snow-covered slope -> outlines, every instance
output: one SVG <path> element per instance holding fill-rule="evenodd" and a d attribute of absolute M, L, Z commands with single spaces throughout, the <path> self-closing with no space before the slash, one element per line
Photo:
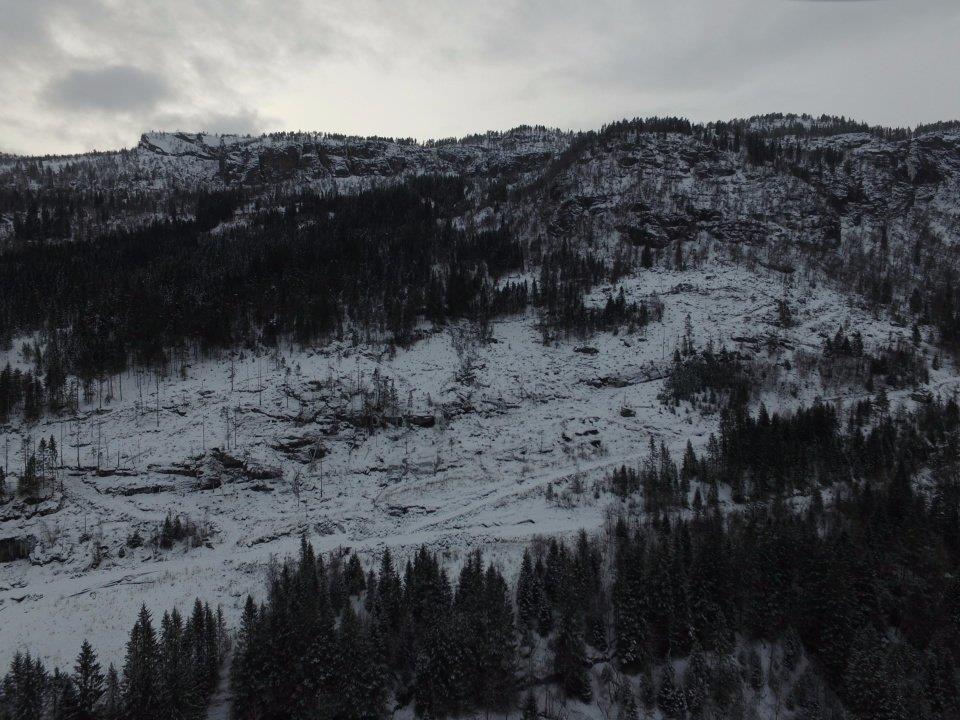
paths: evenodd
<path fill-rule="evenodd" d="M 304 352 L 287 349 L 274 356 L 242 355 L 231 361 L 193 363 L 171 378 L 157 379 L 132 372 L 114 381 L 114 399 L 100 410 L 94 398 L 76 419 L 49 418 L 34 426 L 0 430 L 14 470 L 23 439 L 63 438 L 62 493 L 37 508 L 7 505 L 2 536 L 34 538 L 31 559 L 0 565 L 0 648 L 32 647 L 53 664 L 66 664 L 86 636 L 108 657 L 120 657 L 127 627 L 140 602 L 159 612 L 175 604 L 184 607 L 197 595 L 218 599 L 235 619 L 247 592 L 261 593 L 270 560 L 294 552 L 303 532 L 322 550 L 353 547 L 372 563 L 385 545 L 404 554 L 425 543 L 454 562 L 476 546 L 511 570 L 524 543 L 536 535 L 600 528 L 613 498 L 597 489 L 610 468 L 638 464 L 653 438 L 679 456 L 689 438 L 699 450 L 716 427 L 717 418 L 683 410 L 676 415 L 658 400 L 666 367 L 689 314 L 700 347 L 710 341 L 771 363 L 764 396 L 770 409 L 783 409 L 837 392 L 785 368 L 792 349 L 816 349 L 841 323 L 861 330 L 869 347 L 908 332 L 871 317 L 833 291 L 800 282 L 784 290 L 782 274 L 758 268 L 752 271 L 713 257 L 700 268 L 681 272 L 647 270 L 622 283 L 628 299 L 657 295 L 665 305 L 664 321 L 636 334 L 602 334 L 589 341 L 594 354 L 575 342 L 544 346 L 534 315 L 499 321 L 490 343 L 472 347 L 449 328 L 391 357 L 368 348 L 337 344 Z M 370 432 L 348 421 L 360 398 L 356 388 L 372 389 L 377 378 L 394 383 L 402 423 Z M 201 543 L 179 542 L 166 551 L 149 543 L 168 513 L 200 526 Z M 777 326 L 776 302 L 785 296 L 796 309 L 796 326 L 786 331 Z M 948 392 L 958 380 L 943 370 L 930 383 Z M 601 286 L 593 299 L 601 303 L 615 288 Z M 128 539 L 138 532 L 145 546 L 130 549 Z M 245 469 L 230 470 L 231 458 L 244 461 Z M 474 381 L 464 381 L 464 363 L 470 364 Z M 46 631 L 53 617 L 59 618 L 56 633 Z M 781 338 L 772 352 L 766 336 Z"/>
<path fill-rule="evenodd" d="M 865 305 L 833 275 L 836 268 L 885 244 L 892 258 L 888 273 L 912 278 L 908 259 L 919 239 L 953 265 L 960 240 L 960 130 L 950 125 L 904 136 L 855 130 L 826 133 L 829 123 L 754 120 L 740 129 L 776 130 L 774 159 L 751 161 L 746 145 L 720 142 L 718 133 L 641 132 L 628 126 L 583 136 L 535 127 L 429 144 L 304 133 L 251 137 L 149 132 L 133 150 L 65 158 L 0 158 L 0 188 L 41 198 L 69 190 L 83 196 L 113 195 L 109 214 L 79 204 L 73 234 L 144 221 L 196 189 L 244 188 L 253 200 L 301 188 L 346 192 L 415 175 L 456 173 L 472 180 L 461 224 L 504 226 L 538 247 L 567 243 L 627 268 L 619 283 L 628 299 L 659 297 L 665 318 L 641 331 L 545 344 L 535 314 L 498 319 L 490 343 L 479 343 L 455 327 L 429 331 L 425 340 L 392 355 L 379 346 L 344 344 L 189 362 L 163 379 L 135 370 L 113 380 L 110 401 L 86 400 L 77 418 L 49 417 L 34 425 L 0 425 L 0 444 L 9 470 L 19 472 L 23 448 L 53 435 L 63 453 L 51 499 L 38 506 L 0 505 L 0 540 L 31 542 L 30 558 L 0 564 L 0 664 L 19 646 L 37 650 L 49 665 L 68 665 L 85 636 L 107 659 L 120 659 L 125 634 L 141 602 L 157 612 L 199 596 L 223 603 L 233 621 L 247 593 L 260 593 L 270 561 L 293 551 L 305 532 L 320 550 L 353 547 L 371 562 L 385 545 L 404 553 L 425 543 L 454 562 L 478 545 L 510 571 L 531 536 L 600 528 L 614 499 L 599 488 L 610 468 L 639 462 L 653 438 L 678 457 L 688 441 L 702 448 L 718 419 L 690 410 L 672 411 L 657 399 L 670 358 L 690 316 L 696 344 L 737 349 L 766 367 L 763 398 L 770 409 L 788 409 L 820 397 L 847 402 L 857 393 L 800 373 L 795 353 L 816 350 L 841 325 L 861 331 L 869 348 L 910 334 L 910 328 Z M 353 421 L 363 394 L 395 387 L 390 422 L 372 432 Z M 148 541 L 169 514 L 195 526 L 197 542 L 182 541 L 162 550 Z M 931 374 L 930 392 L 953 393 L 960 383 L 955 368 L 947 362 Z M 655 267 L 639 270 L 638 256 L 644 246 L 662 251 Z M 589 302 L 601 305 L 619 287 L 610 284 L 593 289 Z M 780 299 L 792 307 L 794 326 L 782 327 L 776 314 Z M 12 213 L 0 213 L 0 239 L 13 236 Z M 686 270 L 674 269 L 668 257 L 679 246 Z M 19 362 L 17 342 L 0 362 Z M 892 394 L 893 402 L 911 402 L 907 390 Z"/>

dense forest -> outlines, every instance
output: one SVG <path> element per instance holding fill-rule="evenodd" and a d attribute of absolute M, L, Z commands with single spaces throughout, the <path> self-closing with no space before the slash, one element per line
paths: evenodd
<path fill-rule="evenodd" d="M 94 384 L 134 366 L 165 373 L 171 357 L 196 357 L 240 347 L 275 346 L 283 340 L 304 345 L 334 338 L 372 339 L 403 346 L 418 338 L 422 321 L 472 320 L 486 337 L 494 318 L 536 306 L 541 313 L 545 339 L 557 334 L 580 335 L 619 326 L 639 327 L 657 318 L 658 308 L 617 297 L 598 309 L 585 306 L 584 296 L 596 283 L 611 276 L 611 269 L 590 255 L 562 246 L 536 257 L 540 278 L 501 281 L 507 274 L 529 274 L 533 266 L 526 247 L 507 230 L 461 230 L 451 221 L 469 191 L 462 178 L 422 177 L 399 186 L 347 195 L 297 194 L 250 213 L 248 222 L 215 228 L 245 202 L 242 192 L 199 193 L 191 220 L 168 216 L 136 229 L 121 229 L 88 239 L 65 243 L 26 243 L 0 253 L 0 342 L 36 332 L 36 340 L 25 347 L 33 369 L 0 368 L 0 422 L 16 414 L 31 422 L 47 410 L 58 411 L 76 405 L 82 392 L 89 399 Z"/>

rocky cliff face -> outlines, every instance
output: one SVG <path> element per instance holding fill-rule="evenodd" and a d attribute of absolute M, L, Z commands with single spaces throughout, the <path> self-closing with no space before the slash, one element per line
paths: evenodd
<path fill-rule="evenodd" d="M 543 191 L 529 201 L 532 210 L 537 210 L 544 232 L 561 236 L 617 237 L 631 244 L 659 246 L 708 236 L 720 241 L 773 246 L 783 243 L 826 249 L 838 247 L 841 238 L 886 236 L 888 240 L 914 238 L 924 233 L 954 247 L 960 237 L 960 131 L 933 133 L 905 139 L 885 139 L 860 132 L 819 138 L 787 136 L 771 141 L 770 158 L 751 161 L 744 149 L 723 149 L 694 135 L 623 132 L 599 138 L 584 149 Z"/>
<path fill-rule="evenodd" d="M 149 133 L 143 135 L 135 152 L 138 161 L 147 166 L 154 166 L 157 173 L 183 177 L 206 183 L 228 185 L 258 185 L 284 183 L 339 186 L 366 181 L 387 180 L 415 174 L 454 173 L 493 178 L 504 175 L 528 175 L 542 169 L 566 144 L 570 136 L 561 132 L 523 128 L 501 134 L 497 133 L 460 141 L 422 145 L 411 141 L 322 135 L 314 133 L 296 133 L 250 137 L 177 133 Z"/>

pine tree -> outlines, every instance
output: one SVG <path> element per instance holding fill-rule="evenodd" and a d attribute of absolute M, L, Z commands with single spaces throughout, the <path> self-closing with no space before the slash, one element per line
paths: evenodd
<path fill-rule="evenodd" d="M 461 675 L 462 659 L 460 648 L 461 630 L 452 614 L 448 613 L 447 617 L 438 617 L 417 646 L 416 679 L 414 690 L 414 700 L 417 713 L 422 716 L 435 717 L 458 713 L 462 707 L 463 679 Z"/>
<path fill-rule="evenodd" d="M 479 671 L 483 679 L 478 697 L 479 703 L 485 710 L 505 713 L 515 706 L 517 695 L 517 672 L 518 668 L 516 634 L 513 610 L 506 581 L 491 564 L 487 570 L 483 584 L 481 634 Z"/>
<path fill-rule="evenodd" d="M 628 539 L 619 552 L 614 587 L 614 595 L 616 647 L 621 668 L 628 672 L 635 672 L 644 668 L 650 659 L 646 644 L 647 640 L 647 629 L 643 603 L 644 599 L 642 574 L 643 568 L 643 549 L 639 541 L 632 544 Z"/>
<path fill-rule="evenodd" d="M 0 706 L 12 720 L 42 720 L 44 711 L 44 697 L 48 683 L 48 675 L 40 660 L 34 660 L 29 653 L 25 654 L 17 652 L 11 662 L 10 670 L 3 680 L 3 691 Z"/>
<path fill-rule="evenodd" d="M 665 717 L 673 719 L 683 717 L 686 709 L 683 693 L 677 688 L 674 670 L 672 664 L 667 663 L 663 672 L 656 698 L 657 704 Z"/>
<path fill-rule="evenodd" d="M 77 720 L 94 720 L 96 716 L 95 709 L 104 693 L 104 676 L 94 650 L 88 641 L 84 640 L 74 666 L 73 680 L 77 691 Z"/>
<path fill-rule="evenodd" d="M 844 686 L 849 707 L 858 717 L 880 720 L 898 720 L 907 717 L 904 712 L 902 695 L 897 683 L 899 678 L 897 673 L 892 673 L 887 659 L 883 641 L 877 631 L 870 625 L 861 630 L 851 646 L 844 681 Z"/>
<path fill-rule="evenodd" d="M 160 659 L 156 636 L 150 614 L 144 605 L 132 630 L 127 645 L 123 676 L 123 702 L 126 712 L 144 720 L 153 720 L 160 717 L 160 693 L 159 680 Z"/>
<path fill-rule="evenodd" d="M 524 553 L 517 585 L 516 598 L 518 618 L 520 627 L 525 631 L 535 629 L 539 613 L 540 597 L 541 592 L 537 581 L 529 551 L 525 551 Z"/>
<path fill-rule="evenodd" d="M 680 474 L 682 479 L 689 481 L 697 476 L 699 463 L 690 440 L 688 440 L 683 457 Z"/>
<path fill-rule="evenodd" d="M 385 716 L 385 701 L 384 670 L 378 663 L 366 629 L 362 625 L 351 605 L 346 604 L 341 619 L 334 671 L 335 685 L 330 695 L 333 717 L 352 719 L 377 718 Z"/>
<path fill-rule="evenodd" d="M 189 646 L 185 641 L 185 634 L 182 619 L 175 609 L 172 613 L 164 613 L 161 623 L 159 650 L 160 654 L 159 679 L 160 704 L 164 717 L 173 720 L 187 720 L 197 715 L 201 705 L 197 684 L 197 669 L 193 664 Z"/>
<path fill-rule="evenodd" d="M 209 603 L 204 603 L 204 632 L 203 639 L 205 664 L 199 669 L 204 680 L 203 685 L 203 697 L 208 698 L 216 689 L 218 684 L 221 664 L 220 629 L 216 617 Z"/>
<path fill-rule="evenodd" d="M 592 699 L 592 688 L 587 666 L 583 636 L 576 613 L 571 609 L 567 609 L 562 612 L 557 634 L 553 641 L 553 668 L 559 679 L 560 686 L 567 697 L 574 698 L 586 703 Z"/>
<path fill-rule="evenodd" d="M 348 593 L 352 596 L 359 596 L 366 588 L 365 578 L 362 566 L 359 558 L 356 553 L 352 553 L 347 563 L 346 576 L 346 586 Z"/>
<path fill-rule="evenodd" d="M 230 688 L 232 697 L 231 714 L 235 720 L 260 717 L 263 692 L 260 683 L 262 676 L 261 666 L 263 662 L 262 651 L 259 635 L 259 618 L 256 605 L 252 597 L 248 595 L 244 607 L 233 661 L 230 668 Z"/>
<path fill-rule="evenodd" d="M 50 678 L 47 694 L 47 714 L 50 720 L 75 720 L 78 715 L 78 699 L 76 686 L 69 675 L 61 673 L 59 669 L 55 669 L 53 674 Z"/>
<path fill-rule="evenodd" d="M 104 720 L 120 720 L 123 716 L 123 696 L 120 678 L 115 666 L 111 664 L 108 669 L 106 677 L 101 714 Z"/>
<path fill-rule="evenodd" d="M 692 716 L 697 717 L 702 716 L 709 694 L 709 685 L 710 675 L 703 649 L 699 642 L 695 642 L 691 652 L 684 677 L 684 690 L 686 705 Z"/>

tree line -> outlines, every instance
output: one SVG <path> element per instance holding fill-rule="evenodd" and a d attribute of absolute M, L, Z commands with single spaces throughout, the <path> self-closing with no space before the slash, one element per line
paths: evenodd
<path fill-rule="evenodd" d="M 211 696 L 219 684 L 221 666 L 229 648 L 229 639 L 222 610 L 212 608 L 198 599 L 186 619 L 175 609 L 163 615 L 158 633 L 150 612 L 143 606 L 130 632 L 122 667 L 118 670 L 113 663 L 104 668 L 91 644 L 84 640 L 71 671 L 48 670 L 40 659 L 18 650 L 0 686 L 0 719 L 19 720 L 188 720 L 203 718 Z"/>

